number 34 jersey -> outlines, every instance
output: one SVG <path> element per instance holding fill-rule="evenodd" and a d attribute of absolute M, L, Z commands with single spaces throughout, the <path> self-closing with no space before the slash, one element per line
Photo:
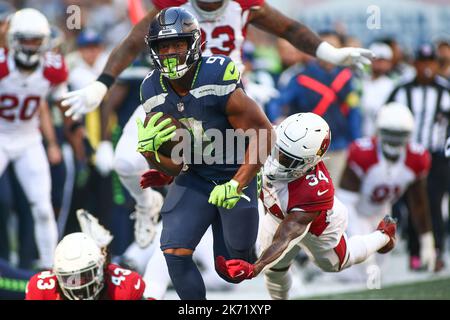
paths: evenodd
<path fill-rule="evenodd" d="M 125 269 L 113 264 L 109 264 L 104 274 L 105 282 L 105 287 L 100 295 L 101 295 L 100 300 L 141 300 L 145 287 L 145 283 L 138 273 Z M 28 282 L 26 292 L 25 300 L 63 300 L 57 285 L 58 281 L 55 274 L 50 271 L 43 271 L 33 276 Z"/>
<path fill-rule="evenodd" d="M 288 182 L 284 181 L 273 181 L 264 176 L 264 178 L 261 196 L 266 210 L 276 217 L 281 220 L 290 212 L 295 210 L 298 211 L 310 212 L 319 211 L 323 213 L 315 220 L 319 220 L 326 217 L 328 211 L 333 209 L 335 199 L 334 196 L 334 188 L 332 180 L 324 163 L 320 161 L 311 172 L 293 181 Z M 314 221 L 311 229 L 314 229 Z"/>
<path fill-rule="evenodd" d="M 23 140 L 32 139 L 40 139 L 39 122 L 39 108 L 41 101 L 51 93 L 55 100 L 59 99 L 67 90 L 66 82 L 68 73 L 62 56 L 51 52 L 47 52 L 42 59 L 41 63 L 35 70 L 30 73 L 21 72 L 16 65 L 13 56 L 4 48 L 0 48 L 0 139 L 5 138 L 11 141 L 11 137 L 17 137 Z"/>
<path fill-rule="evenodd" d="M 179 6 L 185 9 L 194 15 L 199 22 L 202 35 L 202 43 L 206 41 L 202 51 L 204 56 L 217 55 L 225 55 L 230 57 L 236 64 L 241 74 L 244 69 L 241 57 L 242 45 L 245 39 L 248 19 L 250 11 L 258 8 L 264 4 L 264 0 L 238 0 L 230 1 L 222 15 L 215 21 L 206 21 L 196 12 L 191 3 L 186 0 L 153 0 L 154 7 L 161 9 L 173 6 Z"/>
<path fill-rule="evenodd" d="M 419 179 L 427 176 L 431 165 L 430 155 L 428 151 L 420 145 L 413 143 L 408 144 L 405 153 L 401 155 L 399 160 L 394 163 L 388 161 L 382 156 L 377 139 L 373 138 L 362 138 L 355 141 L 350 145 L 348 153 L 348 166 L 359 178 L 361 182 L 360 191 L 360 199 L 356 205 L 356 209 L 359 214 L 368 216 L 375 215 L 384 215 L 389 214 L 393 203 L 405 192 L 410 185 Z"/>

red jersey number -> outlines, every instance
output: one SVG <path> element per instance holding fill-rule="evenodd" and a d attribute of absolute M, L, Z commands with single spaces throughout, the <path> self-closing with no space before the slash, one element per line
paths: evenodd
<path fill-rule="evenodd" d="M 220 54 L 224 55 L 229 56 L 235 48 L 235 42 L 234 44 L 235 37 L 235 33 L 232 27 L 228 26 L 219 26 L 214 28 L 210 35 L 211 39 L 215 39 L 220 38 L 224 35 L 228 37 L 228 40 L 224 40 L 222 43 L 221 48 L 214 47 L 210 48 L 212 54 Z M 201 28 L 201 40 L 203 44 L 207 37 L 205 31 Z M 202 50 L 205 48 L 202 46 Z"/>
<path fill-rule="evenodd" d="M 16 108 L 20 108 L 20 111 L 18 115 L 19 119 L 23 121 L 30 120 L 34 115 L 38 111 L 41 97 L 37 96 L 29 96 L 24 99 L 23 102 L 20 102 L 19 98 L 15 96 L 7 94 L 0 96 L 0 118 L 6 119 L 8 121 L 14 121 L 17 116 L 14 112 L 10 112 Z"/>
<path fill-rule="evenodd" d="M 371 197 L 371 201 L 375 203 L 381 203 L 385 201 L 386 199 L 391 198 L 397 198 L 400 194 L 400 189 L 398 186 L 380 185 L 375 188 L 372 193 Z"/>

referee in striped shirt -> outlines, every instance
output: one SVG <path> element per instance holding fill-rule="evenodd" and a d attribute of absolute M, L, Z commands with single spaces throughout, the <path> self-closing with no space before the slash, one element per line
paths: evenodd
<path fill-rule="evenodd" d="M 448 82 L 444 79 L 436 76 L 439 68 L 435 51 L 431 45 L 426 44 L 419 47 L 414 65 L 417 73 L 412 81 L 401 85 L 394 89 L 389 98 L 389 102 L 396 101 L 405 104 L 412 110 L 415 120 L 415 128 L 412 138 L 414 142 L 421 144 L 429 150 L 432 156 L 432 164 L 428 179 L 428 193 L 436 248 L 438 256 L 436 265 L 437 271 L 443 267 L 442 257 L 445 240 L 445 228 L 442 215 L 441 205 L 444 194 L 448 191 L 450 182 L 449 159 L 445 157 L 444 150 L 449 132 L 450 94 Z M 419 251 L 417 243 L 417 248 L 410 251 Z"/>

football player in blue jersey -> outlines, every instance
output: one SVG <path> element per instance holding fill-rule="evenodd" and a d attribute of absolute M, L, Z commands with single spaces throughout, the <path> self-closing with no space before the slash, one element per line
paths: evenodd
<path fill-rule="evenodd" d="M 225 138 L 228 130 L 240 130 L 249 134 L 243 147 L 245 156 L 241 160 L 237 157 L 229 158 L 227 152 L 231 149 L 229 141 L 223 146 L 214 143 L 215 161 L 207 163 L 203 157 L 198 161 L 195 148 L 190 149 L 192 160 L 171 185 L 161 212 L 163 227 L 161 238 L 161 249 L 164 253 L 170 276 L 177 293 L 181 299 L 206 299 L 206 293 L 202 277 L 192 258 L 192 254 L 207 228 L 211 225 L 214 236 L 214 256 L 224 254 L 229 257 L 236 257 L 248 261 L 254 261 L 256 257 L 253 249 L 258 229 L 258 214 L 257 203 L 258 197 L 257 174 L 271 149 L 275 134 L 269 121 L 259 106 L 245 94 L 241 84 L 239 71 L 229 57 L 216 55 L 202 58 L 200 47 L 200 31 L 198 22 L 192 14 L 180 7 L 171 7 L 160 12 L 151 23 L 149 33 L 146 39 L 155 68 L 141 84 L 141 99 L 145 112 L 151 117 L 145 126 L 141 118 L 137 117 L 139 142 L 138 149 L 152 166 L 168 174 L 177 175 L 185 164 L 177 164 L 169 157 L 157 151 L 161 145 L 173 137 L 175 128 L 170 117 L 158 123 L 163 113 L 171 116 L 184 124 L 192 133 L 194 141 L 212 141 L 208 134 L 213 129 Z M 207 155 L 206 148 L 199 151 Z M 184 159 L 189 158 L 184 149 Z M 241 150 L 231 150 L 237 153 Z"/>

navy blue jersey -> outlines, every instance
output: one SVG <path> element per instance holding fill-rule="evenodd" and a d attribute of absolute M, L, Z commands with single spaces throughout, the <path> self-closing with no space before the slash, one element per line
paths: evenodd
<path fill-rule="evenodd" d="M 227 102 L 232 93 L 238 88 L 242 88 L 239 72 L 233 61 L 229 57 L 218 55 L 202 57 L 197 66 L 193 66 L 196 70 L 191 89 L 188 95 L 181 97 L 171 88 L 168 80 L 157 70 L 152 71 L 143 81 L 141 87 L 141 102 L 146 112 L 161 112 L 171 115 L 185 125 L 191 133 L 191 149 L 188 157 L 184 154 L 185 160 L 191 170 L 208 180 L 227 180 L 232 178 L 242 162 L 247 142 L 238 150 L 234 150 L 237 143 L 226 139 L 226 135 L 233 132 L 226 113 Z M 223 144 L 217 136 L 218 132 L 222 137 Z"/>

